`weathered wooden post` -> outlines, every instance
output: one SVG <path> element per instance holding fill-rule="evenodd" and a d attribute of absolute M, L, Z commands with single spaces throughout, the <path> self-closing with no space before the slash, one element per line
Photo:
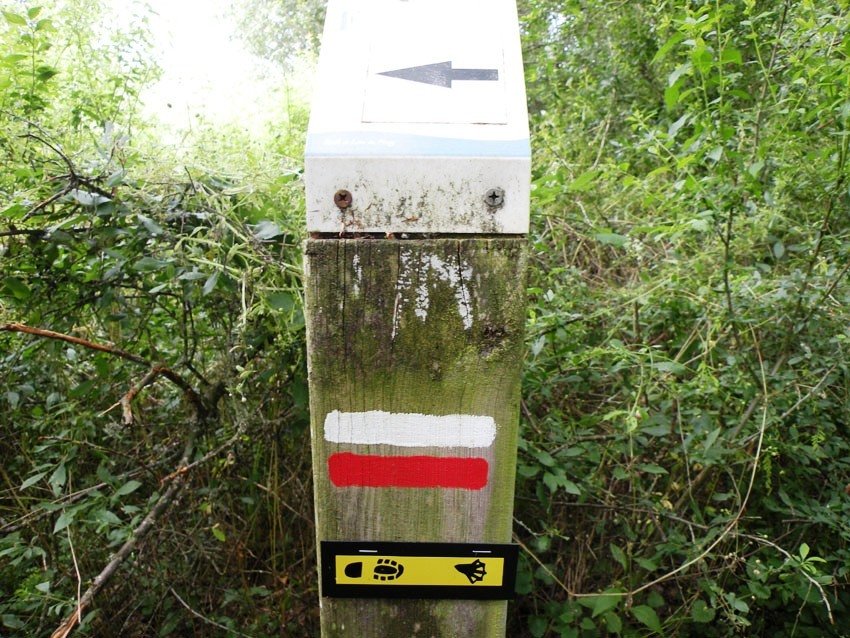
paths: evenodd
<path fill-rule="evenodd" d="M 324 637 L 502 636 L 516 569 L 516 548 L 510 545 L 525 301 L 524 287 L 530 163 L 526 106 L 516 10 L 514 0 L 330 0 L 306 152 L 307 217 L 306 278 L 313 460 L 320 563 L 322 633 Z"/>

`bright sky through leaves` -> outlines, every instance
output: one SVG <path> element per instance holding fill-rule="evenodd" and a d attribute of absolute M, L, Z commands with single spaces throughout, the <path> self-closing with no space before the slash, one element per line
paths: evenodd
<path fill-rule="evenodd" d="M 287 100 L 287 80 L 280 69 L 248 52 L 235 33 L 237 21 L 226 0 L 148 0 L 153 12 L 150 23 L 157 58 L 163 70 L 162 79 L 144 94 L 145 109 L 173 128 L 175 132 L 189 130 L 202 120 L 217 124 L 234 123 L 258 133 L 267 122 L 284 108 Z M 114 0 L 119 6 L 127 0 Z"/>

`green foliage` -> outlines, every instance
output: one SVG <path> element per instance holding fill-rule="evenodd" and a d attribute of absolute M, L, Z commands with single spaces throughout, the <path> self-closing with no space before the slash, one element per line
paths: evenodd
<path fill-rule="evenodd" d="M 292 135 L 256 142 L 237 130 L 208 131 L 195 152 L 177 159 L 150 140 L 137 114 L 139 93 L 159 73 L 148 57 L 143 19 L 120 32 L 105 30 L 110 16 L 99 2 L 77 0 L 61 5 L 17 6 L 5 13 L 0 45 L 12 54 L 0 59 L 0 302 L 0 592 L 0 632 L 5 636 L 49 636 L 73 610 L 79 596 L 163 497 L 184 450 L 192 450 L 186 488 L 121 571 L 83 614 L 78 635 L 167 635 L 189 635 L 209 628 L 193 611 L 226 628 L 259 636 L 290 627 L 310 633 L 315 621 L 311 560 L 312 546 L 306 388 L 300 282 L 301 199 L 296 162 L 305 114 L 293 106 Z M 65 334 L 77 342 L 34 337 L 9 329 L 12 322 Z M 161 375 L 145 386 L 146 375 L 164 366 L 182 386 Z M 85 344 L 106 344 L 130 355 L 94 350 Z M 209 146 L 219 149 L 217 160 L 209 158 Z M 186 387 L 196 393 L 204 418 Z"/>
<path fill-rule="evenodd" d="M 850 533 L 848 414 L 850 199 L 847 158 L 850 109 L 850 7 L 846 2 L 723 2 L 527 0 L 521 3 L 534 146 L 532 266 L 515 532 L 524 548 L 508 636 L 839 636 L 849 623 Z M 178 498 L 82 619 L 78 635 L 315 635 L 317 621 L 300 271 L 301 202 L 298 175 L 307 112 L 297 107 L 267 140 L 250 140 L 238 128 L 200 125 L 193 148 L 176 157 L 153 142 L 154 126 L 139 119 L 139 94 L 159 73 L 150 60 L 144 14 L 120 20 L 99 0 L 6 4 L 0 23 L 0 326 L 16 322 L 119 348 L 145 362 L 165 366 L 197 393 L 209 411 L 201 420 L 183 389 L 161 376 L 121 403 L 150 370 L 135 361 L 73 343 L 2 330 L 0 342 L 0 630 L 4 636 L 49 636 L 92 580 L 163 496 L 188 441 L 194 465 Z M 251 37 L 262 53 L 285 63 L 315 46 L 323 3 L 252 3 Z"/>
<path fill-rule="evenodd" d="M 526 629 L 530 635 L 594 636 L 599 635 L 840 635 L 848 621 L 848 499 L 843 490 L 850 479 L 846 431 L 850 231 L 847 154 L 850 95 L 850 19 L 847 2 L 673 2 L 661 0 L 628 3 L 529 2 L 524 5 L 525 47 L 535 155 L 532 202 L 538 263 L 532 274 L 529 357 L 525 380 L 524 438 L 519 470 L 518 533 L 535 560 L 524 562 L 528 596 L 517 608 L 517 636 L 527 608 L 536 610 Z"/>
<path fill-rule="evenodd" d="M 274 62 L 285 68 L 290 67 L 296 60 L 305 56 L 314 56 L 318 51 L 325 12 L 326 0 L 239 0 L 234 7 L 240 26 L 239 32 L 246 43 L 255 54 Z"/>

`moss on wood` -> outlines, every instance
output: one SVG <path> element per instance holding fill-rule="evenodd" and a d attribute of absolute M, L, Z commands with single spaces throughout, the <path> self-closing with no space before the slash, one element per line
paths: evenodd
<path fill-rule="evenodd" d="M 307 242 L 307 300 L 312 429 L 318 540 L 493 542 L 510 542 L 524 317 L 525 240 L 472 238 L 405 241 L 366 239 L 311 240 Z M 452 449 L 452 455 L 483 455 L 490 463 L 490 481 L 483 490 L 336 488 L 329 481 L 326 466 L 329 454 L 353 450 L 351 445 L 325 442 L 323 432 L 324 417 L 333 410 L 354 412 L 376 410 L 437 415 L 452 414 L 490 415 L 496 420 L 496 442 L 487 449 Z M 463 636 L 467 638 L 504 635 L 504 602 L 322 599 L 322 625 L 325 638 L 340 636 Z M 410 453 L 445 454 L 445 449 L 416 448 Z M 388 445 L 371 445 L 367 453 L 392 452 Z"/>

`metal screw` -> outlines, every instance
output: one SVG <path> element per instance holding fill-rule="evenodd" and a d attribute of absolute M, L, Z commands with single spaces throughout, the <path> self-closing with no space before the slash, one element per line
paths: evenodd
<path fill-rule="evenodd" d="M 346 209 L 350 207 L 352 203 L 352 197 L 351 193 L 347 190 L 342 189 L 337 191 L 334 195 L 334 202 L 337 207 L 342 210 Z"/>
<path fill-rule="evenodd" d="M 504 203 L 505 191 L 500 188 L 492 188 L 487 191 L 484 198 L 486 204 L 492 208 L 500 208 Z"/>

